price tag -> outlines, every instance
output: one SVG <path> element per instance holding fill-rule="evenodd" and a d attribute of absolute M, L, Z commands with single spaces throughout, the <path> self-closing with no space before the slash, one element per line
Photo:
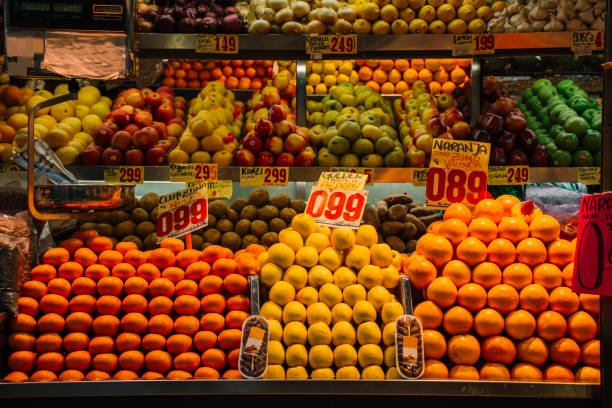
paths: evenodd
<path fill-rule="evenodd" d="M 214 163 L 196 163 L 180 164 L 170 163 L 169 168 L 170 182 L 190 182 L 199 183 L 207 181 L 216 181 L 218 177 L 218 166 Z"/>
<path fill-rule="evenodd" d="M 514 166 L 488 166 L 488 185 L 521 185 L 529 183 L 529 166 L 525 165 L 518 165 Z"/>
<path fill-rule="evenodd" d="M 456 140 L 434 139 L 433 149 L 427 176 L 426 190 L 427 206 L 442 209 L 447 207 L 456 202 L 464 202 L 474 205 L 486 197 L 487 172 L 490 150 L 490 144 L 477 142 Z"/>
<path fill-rule="evenodd" d="M 599 167 L 577 167 L 577 178 L 578 182 L 587 185 L 593 185 L 600 184 L 601 168 Z"/>
<path fill-rule="evenodd" d="M 359 174 L 351 172 L 335 172 L 321 172 L 317 185 L 322 188 L 337 189 L 363 189 L 366 183 L 368 176 L 364 174 Z"/>
<path fill-rule="evenodd" d="M 13 164 L 0 164 L 0 172 L 15 172 L 24 170 L 19 166 L 14 164 Z"/>
<path fill-rule="evenodd" d="M 306 37 L 306 53 L 314 55 L 329 54 L 357 54 L 357 37 L 355 34 L 343 35 L 337 34 L 335 35 L 310 35 Z"/>
<path fill-rule="evenodd" d="M 588 195 L 582 197 L 580 206 L 572 285 L 572 290 L 577 293 L 587 293 L 608 296 L 612 295 L 612 192 L 602 194 Z"/>
<path fill-rule="evenodd" d="M 233 185 L 231 180 L 220 180 L 222 181 L 208 182 L 207 185 L 207 192 L 208 198 L 213 199 L 213 198 L 220 199 L 227 199 L 231 198 L 233 191 Z M 187 188 L 192 188 L 197 186 L 201 183 L 190 182 L 186 183 Z"/>
<path fill-rule="evenodd" d="M 451 48 L 453 56 L 478 55 L 487 54 L 495 54 L 495 36 L 492 34 L 457 34 L 453 36 L 453 42 Z"/>
<path fill-rule="evenodd" d="M 239 38 L 237 35 L 221 34 L 207 34 L 205 35 L 199 35 L 196 39 L 196 47 L 195 49 L 196 53 L 208 53 L 231 54 L 238 54 L 239 48 Z"/>
<path fill-rule="evenodd" d="M 315 220 L 318 225 L 333 227 L 347 227 L 357 229 L 360 225 L 367 199 L 368 191 L 364 190 L 335 189 L 313 186 L 308 201 L 305 212 L 311 215 Z"/>
<path fill-rule="evenodd" d="M 604 35 L 603 31 L 574 31 L 572 34 L 571 45 L 571 49 L 576 56 L 585 55 L 591 55 L 593 50 L 604 50 Z"/>
<path fill-rule="evenodd" d="M 492 34 L 473 34 L 473 55 L 490 54 L 495 54 L 495 36 Z"/>
<path fill-rule="evenodd" d="M 240 167 L 240 186 L 287 186 L 289 175 L 289 167 Z"/>
<path fill-rule="evenodd" d="M 105 183 L 119 183 L 138 184 L 142 184 L 144 180 L 144 166 L 119 166 L 117 167 L 104 167 L 104 179 Z"/>
<path fill-rule="evenodd" d="M 421 187 L 426 186 L 427 182 L 427 175 L 428 169 L 414 169 L 412 177 L 412 184 L 415 186 L 419 186 Z"/>
<path fill-rule="evenodd" d="M 208 211 L 207 188 L 206 184 L 200 184 L 194 187 L 161 196 L 159 200 L 157 226 L 157 243 L 160 243 L 163 238 L 172 237 L 179 237 L 208 225 Z"/>
<path fill-rule="evenodd" d="M 452 52 L 452 56 L 464 56 L 473 54 L 473 43 L 472 34 L 454 34 L 453 37 L 453 42 L 451 48 Z"/>
<path fill-rule="evenodd" d="M 335 168 L 330 168 L 331 172 L 346 172 L 356 174 L 362 174 L 367 176 L 366 180 L 365 185 L 373 185 L 373 175 L 374 169 L 372 168 L 360 168 L 338 167 L 333 167 Z"/>

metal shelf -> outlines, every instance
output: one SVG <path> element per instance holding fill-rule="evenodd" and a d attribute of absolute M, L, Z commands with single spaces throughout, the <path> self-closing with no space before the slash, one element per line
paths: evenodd
<path fill-rule="evenodd" d="M 137 36 L 138 56 L 148 58 L 243 59 L 278 59 L 279 55 L 284 59 L 309 59 L 310 57 L 305 51 L 306 35 L 293 35 L 277 34 L 261 35 L 239 34 L 239 53 L 233 54 L 195 53 L 195 46 L 198 34 L 169 34 L 139 33 Z M 451 46 L 453 39 L 453 34 L 411 34 L 407 35 L 357 35 L 357 54 L 328 54 L 323 57 L 327 59 L 396 58 L 413 57 L 436 58 L 452 58 Z M 570 49 L 572 32 L 534 32 L 532 33 L 509 33 L 495 34 L 495 54 L 482 56 L 488 58 L 496 56 L 500 57 L 534 55 L 553 55 L 572 54 Z"/>
<path fill-rule="evenodd" d="M 530 183 L 561 182 L 577 182 L 577 167 L 553 167 L 549 168 L 537 167 L 530 167 Z M 374 168 L 373 175 L 373 183 L 410 183 L 415 170 L 427 170 L 423 168 L 418 169 L 412 168 Z M 289 182 L 316 182 L 323 171 L 330 171 L 330 167 L 289 167 Z M 100 181 L 104 180 L 104 166 L 71 166 L 68 168 L 78 180 Z M 162 181 L 169 181 L 169 171 L 167 166 L 145 166 L 145 181 L 157 182 Z M 220 167 L 218 169 L 218 180 L 240 181 L 240 167 L 234 166 Z"/>
<path fill-rule="evenodd" d="M 149 380 L 62 382 L 48 383 L 0 383 L 0 398 L 22 398 L 26 396 L 30 398 L 65 397 L 132 396 L 194 395 L 380 395 L 435 396 L 527 397 L 534 398 L 595 399 L 600 398 L 600 386 L 595 384 L 559 383 L 464 381 L 422 380 L 386 380 L 382 381 L 360 380 L 355 381 L 337 380 L 332 381 L 318 380 L 301 381 L 291 380 L 192 380 Z"/>

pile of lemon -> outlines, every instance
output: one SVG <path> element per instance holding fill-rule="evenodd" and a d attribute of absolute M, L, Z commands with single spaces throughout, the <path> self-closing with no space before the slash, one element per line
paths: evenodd
<path fill-rule="evenodd" d="M 379 244 L 376 230 L 370 225 L 363 225 L 356 230 L 345 228 L 330 229 L 316 225 L 314 220 L 309 214 L 297 214 L 289 227 L 279 233 L 279 243 L 270 247 L 262 262 L 260 277 L 264 285 L 269 288 L 267 301 L 262 304 L 260 312 L 270 322 L 269 363 L 264 379 L 372 379 L 399 378 L 395 365 L 395 320 L 405 311 L 398 299 L 400 261 L 399 254 L 386 244 Z"/>

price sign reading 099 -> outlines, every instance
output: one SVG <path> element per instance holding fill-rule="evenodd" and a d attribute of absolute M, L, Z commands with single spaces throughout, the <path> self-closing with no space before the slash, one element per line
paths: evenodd
<path fill-rule="evenodd" d="M 315 220 L 318 225 L 333 227 L 341 227 L 358 228 L 361 222 L 368 194 L 368 190 L 343 190 L 324 188 L 313 186 L 311 192 L 305 212 L 311 215 Z"/>
<path fill-rule="evenodd" d="M 206 183 L 160 197 L 159 202 L 159 213 L 157 221 L 157 228 L 158 244 L 164 238 L 171 237 L 176 238 L 208 225 L 208 211 L 207 188 Z"/>

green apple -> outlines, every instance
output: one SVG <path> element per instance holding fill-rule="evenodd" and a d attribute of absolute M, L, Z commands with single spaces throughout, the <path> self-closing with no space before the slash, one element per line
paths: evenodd
<path fill-rule="evenodd" d="M 403 167 L 405 162 L 405 155 L 401 147 L 394 149 L 390 152 L 384 156 L 384 163 L 386 167 Z"/>
<path fill-rule="evenodd" d="M 332 111 L 337 111 L 339 112 L 343 107 L 341 103 L 336 100 L 332 99 L 330 99 L 323 104 L 323 111 L 326 112 L 334 110 Z"/>
<path fill-rule="evenodd" d="M 372 113 L 368 113 L 364 112 L 359 117 L 359 124 L 363 127 L 368 124 L 374 125 L 375 126 L 379 126 L 380 124 L 380 120 L 376 115 Z"/>
<path fill-rule="evenodd" d="M 322 138 L 322 142 L 324 146 L 327 146 L 333 137 L 337 136 L 337 127 L 333 126 L 328 128 L 327 129 L 323 134 Z"/>
<path fill-rule="evenodd" d="M 366 155 L 374 152 L 374 144 L 369 140 L 364 138 L 360 138 L 354 142 L 352 146 L 352 150 L 357 156 L 362 157 Z"/>
<path fill-rule="evenodd" d="M 454 98 L 451 95 L 443 93 L 437 97 L 437 105 L 439 109 L 443 111 L 453 106 L 454 102 Z"/>
<path fill-rule="evenodd" d="M 325 167 L 336 167 L 339 165 L 339 161 L 338 156 L 332 153 L 327 150 L 320 152 L 317 158 L 319 165 Z"/>
<path fill-rule="evenodd" d="M 375 152 L 383 156 L 390 152 L 395 148 L 395 145 L 394 140 L 386 136 L 382 136 L 382 137 L 378 139 L 375 143 Z"/>
<path fill-rule="evenodd" d="M 383 158 L 381 155 L 373 153 L 374 154 L 369 154 L 365 156 L 361 159 L 361 166 L 366 167 L 381 167 L 383 163 Z"/>
<path fill-rule="evenodd" d="M 349 152 L 351 146 L 348 139 L 340 136 L 334 136 L 329 143 L 328 146 L 329 151 L 339 156 L 345 154 Z"/>
<path fill-rule="evenodd" d="M 380 127 L 370 124 L 366 124 L 362 129 L 361 131 L 363 136 L 373 142 L 376 142 L 379 138 L 383 136 L 383 133 Z"/>
<path fill-rule="evenodd" d="M 308 117 L 308 122 L 315 125 L 322 124 L 323 122 L 323 113 L 318 111 L 311 113 Z"/>
<path fill-rule="evenodd" d="M 355 167 L 359 166 L 360 161 L 358 156 L 352 153 L 348 153 L 343 155 L 340 157 L 340 166 L 345 167 Z"/>
<path fill-rule="evenodd" d="M 335 125 L 338 129 L 344 122 L 349 121 L 353 121 L 357 122 L 358 121 L 358 117 L 352 114 L 348 113 L 344 114 L 340 114 L 336 119 L 335 121 Z"/>
<path fill-rule="evenodd" d="M 338 130 L 338 135 L 345 138 L 350 142 L 353 142 L 359 138 L 361 134 L 361 128 L 358 122 L 349 120 L 343 122 L 340 126 L 337 126 Z"/>
<path fill-rule="evenodd" d="M 340 115 L 340 111 L 330 110 L 325 113 L 323 117 L 323 125 L 327 127 L 328 127 L 334 124 L 336 120 Z"/>

